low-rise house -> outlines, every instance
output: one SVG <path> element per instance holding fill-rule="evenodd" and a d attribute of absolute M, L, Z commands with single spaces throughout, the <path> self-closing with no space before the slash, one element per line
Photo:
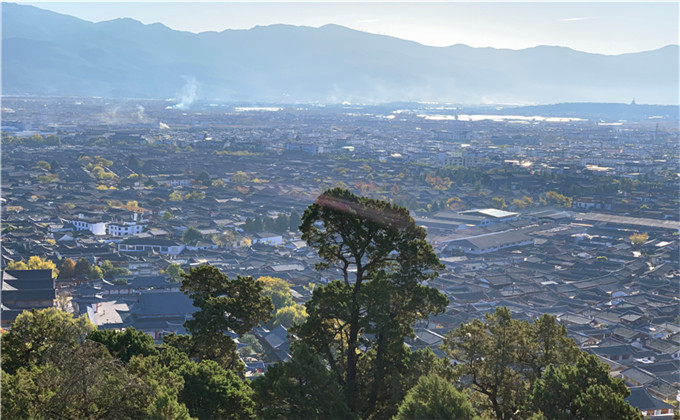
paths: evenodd
<path fill-rule="evenodd" d="M 5 327 L 9 326 L 23 310 L 41 309 L 53 307 L 55 303 L 56 295 L 55 281 L 52 277 L 52 270 L 47 269 L 45 270 L 6 270 L 2 272 L 1 294 L 2 298 L 1 308 L 0 312 L 1 316 L 1 325 Z"/>
<path fill-rule="evenodd" d="M 112 236 L 118 237 L 129 236 L 137 234 L 142 232 L 146 225 L 139 224 L 136 222 L 115 222 L 113 223 L 109 223 L 106 228 L 108 234 Z"/>
<path fill-rule="evenodd" d="M 630 394 L 626 399 L 632 406 L 638 408 L 644 417 L 659 416 L 666 416 L 670 419 L 672 419 L 675 408 L 673 406 L 652 396 L 644 387 L 632 387 L 630 390 Z"/>
<path fill-rule="evenodd" d="M 449 241 L 447 247 L 462 251 L 467 254 L 478 255 L 486 254 L 498 251 L 502 249 L 534 245 L 534 239 L 520 232 L 514 231 L 507 231 L 496 233 L 486 234 Z"/>
<path fill-rule="evenodd" d="M 146 238 L 130 238 L 119 243 L 117 247 L 119 252 L 154 252 L 165 255 L 178 255 L 184 250 L 185 245 L 178 243 L 178 242 L 166 239 Z"/>
<path fill-rule="evenodd" d="M 261 244 L 276 245 L 283 245 L 283 239 L 282 235 L 268 232 L 260 232 L 254 234 L 253 244 L 257 244 L 257 243 Z"/>

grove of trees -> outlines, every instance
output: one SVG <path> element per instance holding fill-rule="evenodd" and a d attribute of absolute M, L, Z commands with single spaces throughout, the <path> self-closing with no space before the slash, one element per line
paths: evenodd
<path fill-rule="evenodd" d="M 406 209 L 336 188 L 326 191 L 304 213 L 300 227 L 304 239 L 319 253 L 318 270 L 336 269 L 340 277 L 317 287 L 303 308 L 307 315 L 290 320 L 291 359 L 275 364 L 253 381 L 247 380 L 234 338 L 239 337 L 254 352 L 262 349 L 251 332 L 254 326 L 268 323 L 286 308 L 296 308 L 287 283 L 281 279 L 242 277 L 231 279 L 210 264 L 193 268 L 187 273 L 175 269 L 182 282 L 181 290 L 191 299 L 197 310 L 184 326 L 190 334 L 166 336 L 162 344 L 154 343 L 152 337 L 131 327 L 123 331 L 99 330 L 85 317 L 75 317 L 56 308 L 23 312 L 2 336 L 2 414 L 8 418 L 49 419 L 53 418 L 252 419 L 392 419 L 641 419 L 640 412 L 625 401 L 628 391 L 621 380 L 610 377 L 608 366 L 580 350 L 552 316 L 545 315 L 532 322 L 515 319 L 506 307 L 450 331 L 440 349 L 446 357 L 439 357 L 430 349 L 413 351 L 404 344 L 405 337 L 413 336 L 415 322 L 446 310 L 447 298 L 423 282 L 436 276 L 441 264 L 425 239 L 425 231 L 416 225 Z M 68 271 L 85 271 L 84 263 L 70 261 Z"/>

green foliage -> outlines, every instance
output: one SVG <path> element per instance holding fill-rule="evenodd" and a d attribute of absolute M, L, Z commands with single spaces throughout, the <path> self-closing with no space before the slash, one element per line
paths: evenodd
<path fill-rule="evenodd" d="M 498 209 L 503 210 L 507 209 L 507 206 L 504 198 L 500 197 L 493 197 L 492 200 L 492 207 Z"/>
<path fill-rule="evenodd" d="M 195 244 L 203 239 L 203 236 L 199 230 L 193 227 L 190 227 L 183 233 L 182 238 L 182 242 L 186 244 Z"/>
<path fill-rule="evenodd" d="M 182 192 L 176 190 L 171 193 L 170 194 L 168 199 L 170 200 L 168 201 L 173 201 L 177 202 L 182 201 L 184 200 L 184 196 L 180 193 Z"/>
<path fill-rule="evenodd" d="M 203 171 L 198 174 L 196 178 L 196 182 L 200 183 L 202 185 L 206 186 L 210 186 L 211 184 L 211 180 L 210 176 L 207 172 Z"/>
<path fill-rule="evenodd" d="M 99 180 L 111 180 L 115 178 L 115 174 L 105 169 L 97 163 L 97 166 L 92 167 L 91 172 L 94 177 Z M 108 161 L 111 165 L 113 163 L 109 161 Z"/>
<path fill-rule="evenodd" d="M 55 182 L 59 180 L 59 176 L 56 174 L 47 174 L 49 175 L 39 176 L 37 178 L 39 183 L 43 184 Z"/>
<path fill-rule="evenodd" d="M 222 188 L 226 186 L 226 183 L 221 179 L 217 179 L 211 183 L 210 186 L 220 188 Z"/>
<path fill-rule="evenodd" d="M 585 353 L 581 353 L 574 365 L 548 366 L 542 378 L 537 380 L 532 390 L 531 399 L 534 410 L 542 412 L 547 418 L 559 420 L 576 419 L 642 419 L 639 411 L 631 406 L 625 399 L 630 393 L 621 379 L 617 379 L 610 376 L 608 366 L 600 362 L 596 356 Z"/>
<path fill-rule="evenodd" d="M 199 361 L 206 360 L 211 360 L 216 362 L 224 369 L 232 371 L 241 376 L 245 374 L 245 367 L 237 352 L 237 345 L 232 338 L 224 334 L 219 334 L 188 335 L 177 335 L 173 334 L 167 335 L 163 338 L 164 343 L 182 352 L 183 354 L 190 355 L 192 359 Z"/>
<path fill-rule="evenodd" d="M 148 416 L 148 420 L 191 420 L 192 418 L 188 409 L 183 403 L 179 402 L 176 398 L 166 394 L 162 394 L 158 396 L 149 409 Z"/>
<path fill-rule="evenodd" d="M 377 346 L 361 354 L 358 365 L 358 382 L 359 386 L 358 392 L 361 397 L 357 409 L 361 414 L 372 410 L 372 418 L 393 418 L 397 413 L 398 407 L 405 397 L 408 391 L 416 385 L 420 377 L 435 374 L 444 377 L 453 382 L 455 380 L 450 362 L 446 359 L 440 358 L 429 348 L 412 352 L 403 344 L 395 341 L 388 351 L 380 350 Z M 378 358 L 378 351 L 383 351 L 383 355 Z"/>
<path fill-rule="evenodd" d="M 573 202 L 573 198 L 558 193 L 555 191 L 549 191 L 545 193 L 545 198 L 548 204 L 555 204 L 560 205 L 566 207 L 571 207 Z"/>
<path fill-rule="evenodd" d="M 74 269 L 74 276 L 78 279 L 88 278 L 90 274 L 91 270 L 91 264 L 87 259 L 83 258 L 79 258 L 76 263 Z"/>
<path fill-rule="evenodd" d="M 175 263 L 171 263 L 165 270 L 165 274 L 169 277 L 169 279 L 174 282 L 179 282 L 182 278 L 183 275 L 186 274 L 181 268 L 180 264 Z"/>
<path fill-rule="evenodd" d="M 186 364 L 183 369 L 184 387 L 180 394 L 180 400 L 185 403 L 191 415 L 203 419 L 249 419 L 255 417 L 255 405 L 252 399 L 252 390 L 239 378 L 231 371 L 222 369 L 215 361 L 204 360 L 199 363 Z"/>
<path fill-rule="evenodd" d="M 138 418 L 144 416 L 151 398 L 142 379 L 129 374 L 107 351 L 101 344 L 88 340 L 74 347 L 53 347 L 41 362 L 22 367 L 13 373 L 2 372 L 2 407 L 3 417 L 12 418 L 50 419 L 57 418 Z"/>
<path fill-rule="evenodd" d="M 165 342 L 199 360 L 212 360 L 218 362 L 223 368 L 243 373 L 243 365 L 238 356 L 235 342 L 227 335 L 232 331 L 239 335 L 245 334 L 260 322 L 265 322 L 270 319 L 273 306 L 269 297 L 262 295 L 262 285 L 250 277 L 239 276 L 235 279 L 231 280 L 216 268 L 208 264 L 191 269 L 183 278 L 181 290 L 191 298 L 198 311 L 194 313 L 193 319 L 186 321 L 185 326 L 192 336 L 179 336 L 171 335 L 164 338 Z"/>
<path fill-rule="evenodd" d="M 58 137 L 54 135 L 50 135 L 43 137 L 38 134 L 28 137 L 15 137 L 3 132 L 2 135 L 2 144 L 11 145 L 18 145 L 28 147 L 32 147 L 37 148 L 47 146 L 57 146 L 61 145 L 61 141 Z"/>
<path fill-rule="evenodd" d="M 163 215 L 161 219 L 163 221 L 168 221 L 173 219 L 174 217 L 174 216 L 170 211 L 166 210 L 163 214 Z"/>
<path fill-rule="evenodd" d="M 191 192 L 184 196 L 185 201 L 186 200 L 195 201 L 199 201 L 204 199 L 206 195 L 202 192 L 196 190 Z"/>
<path fill-rule="evenodd" d="M 287 329 L 291 327 L 295 324 L 302 324 L 306 319 L 308 315 L 306 311 L 304 306 L 299 304 L 291 304 L 293 305 L 286 306 L 276 311 L 274 317 L 274 325 L 282 325 Z"/>
<path fill-rule="evenodd" d="M 345 391 L 347 404 L 357 413 L 357 400 L 357 365 L 360 353 L 359 346 L 376 349 L 374 388 L 369 392 L 367 409 L 361 415 L 368 417 L 377 405 L 377 393 L 389 363 L 399 363 L 403 346 L 403 337 L 413 333 L 412 326 L 415 321 L 443 311 L 448 300 L 437 290 L 422 286 L 420 282 L 435 277 L 441 266 L 430 245 L 426 242 L 424 229 L 416 225 L 406 209 L 394 206 L 387 202 L 360 197 L 341 189 L 333 189 L 325 192 L 305 211 L 300 228 L 304 240 L 318 251 L 321 260 L 316 269 L 338 268 L 343 278 L 315 289 L 313 296 L 305 305 L 309 316 L 304 324 L 293 331 L 318 354 L 323 356 Z M 365 334 L 371 334 L 375 339 L 367 339 Z M 398 360 L 390 360 L 394 355 Z"/>
<path fill-rule="evenodd" d="M 129 270 L 121 267 L 115 267 L 109 260 L 105 260 L 101 265 L 101 269 L 103 278 L 108 279 L 113 279 L 117 277 L 126 276 L 130 274 Z"/>
<path fill-rule="evenodd" d="M 263 286 L 251 277 L 240 276 L 231 280 L 216 268 L 208 265 L 191 268 L 189 273 L 184 276 L 181 289 L 192 299 L 194 306 L 200 309 L 194 314 L 193 319 L 186 322 L 186 326 L 192 334 L 197 335 L 208 333 L 218 333 L 223 334 L 234 330 L 239 336 L 249 331 L 260 322 L 267 322 L 271 316 L 272 307 L 271 298 L 262 295 Z"/>
<path fill-rule="evenodd" d="M 323 362 L 304 344 L 294 346 L 291 360 L 285 364 L 280 362 L 269 368 L 265 374 L 253 382 L 254 398 L 257 404 L 259 416 L 268 419 L 350 419 L 355 417 L 343 400 L 341 387 L 335 379 L 332 373 L 327 370 Z"/>
<path fill-rule="evenodd" d="M 438 420 L 448 420 L 452 419 L 469 420 L 477 418 L 475 411 L 465 395 L 446 379 L 435 374 L 427 376 L 422 376 L 415 387 L 410 390 L 399 407 L 398 413 L 393 419 L 398 420 L 417 420 L 421 419 Z"/>
<path fill-rule="evenodd" d="M 250 350 L 250 353 L 254 353 L 259 354 L 263 352 L 263 348 L 259 341 L 254 335 L 250 334 L 245 334 L 238 340 L 242 343 L 247 345 L 246 349 Z"/>
<path fill-rule="evenodd" d="M 75 349 L 86 335 L 96 329 L 86 316 L 75 318 L 70 314 L 54 308 L 39 310 L 25 311 L 17 317 L 9 331 L 3 334 L 1 343 L 2 347 L 2 368 L 4 372 L 13 373 L 20 367 L 28 367 L 39 364 L 46 354 L 56 348 Z"/>
<path fill-rule="evenodd" d="M 511 419 L 524 410 L 533 384 L 541 377 L 547 366 L 573 363 L 577 358 L 579 351 L 573 341 L 567 337 L 565 327 L 557 323 L 553 316 L 544 315 L 533 323 L 512 319 L 510 312 L 507 308 L 501 307 L 491 314 L 487 314 L 484 320 L 476 319 L 462 326 L 446 335 L 442 349 L 447 353 L 447 357 L 460 362 L 456 367 L 456 372 L 466 381 L 470 382 L 472 390 L 484 397 L 478 408 L 482 410 L 490 410 L 497 419 Z"/>
<path fill-rule="evenodd" d="M 232 179 L 235 184 L 237 184 L 241 185 L 246 183 L 250 180 L 249 176 L 245 173 L 241 171 L 237 171 L 233 176 Z"/>
<path fill-rule="evenodd" d="M 88 276 L 89 279 L 94 280 L 102 279 L 103 277 L 103 273 L 100 267 L 96 266 L 91 266 L 90 269 Z"/>
<path fill-rule="evenodd" d="M 291 292 L 289 283 L 283 279 L 267 276 L 263 276 L 256 279 L 262 286 L 262 294 L 271 298 L 274 312 L 278 311 L 280 309 L 294 304 Z"/>
<path fill-rule="evenodd" d="M 157 355 L 158 353 L 154 345 L 153 339 L 147 334 L 131 327 L 122 332 L 116 332 L 112 330 L 95 330 L 88 335 L 88 339 L 105 345 L 111 355 L 119 359 L 125 363 L 129 362 L 132 357 L 140 355 L 145 356 Z"/>

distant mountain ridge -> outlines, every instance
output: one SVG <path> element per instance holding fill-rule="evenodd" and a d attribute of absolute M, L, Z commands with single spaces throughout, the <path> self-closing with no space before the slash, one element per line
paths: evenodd
<path fill-rule="evenodd" d="M 568 48 L 543 46 L 521 50 L 474 48 L 460 44 L 447 47 L 432 47 L 391 37 L 366 33 L 335 25 L 327 25 L 317 28 L 282 25 L 261 26 L 246 30 L 194 33 L 173 30 L 161 24 L 146 25 L 129 18 L 95 23 L 25 5 L 2 3 L 2 86 L 4 95 L 54 95 L 122 97 L 175 98 L 187 103 L 195 98 L 228 101 L 381 103 L 395 101 L 434 101 L 464 103 L 630 102 L 633 98 L 639 103 L 678 104 L 679 47 L 674 45 L 651 51 L 611 56 L 580 52 Z"/>

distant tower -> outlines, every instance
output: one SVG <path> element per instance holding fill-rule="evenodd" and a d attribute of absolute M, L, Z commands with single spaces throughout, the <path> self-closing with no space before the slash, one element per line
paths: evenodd
<path fill-rule="evenodd" d="M 654 137 L 654 141 L 656 141 L 658 140 L 659 124 L 657 121 L 655 128 Z"/>

